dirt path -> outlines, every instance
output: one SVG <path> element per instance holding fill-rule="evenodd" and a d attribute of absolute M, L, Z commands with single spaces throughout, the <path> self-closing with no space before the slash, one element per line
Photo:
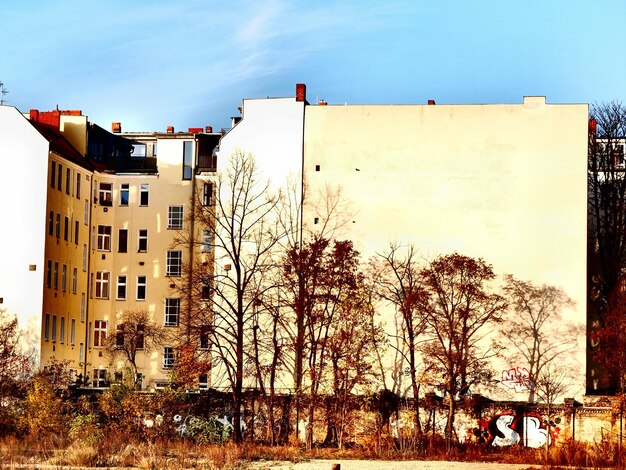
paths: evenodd
<path fill-rule="evenodd" d="M 259 470 L 331 470 L 333 464 L 341 464 L 341 470 L 412 470 L 416 469 L 425 470 L 515 470 L 540 469 L 542 466 L 523 464 L 510 464 L 470 462 L 426 461 L 389 461 L 367 460 L 312 460 L 305 462 L 298 463 L 280 462 L 274 462 L 256 463 L 252 468 Z"/>

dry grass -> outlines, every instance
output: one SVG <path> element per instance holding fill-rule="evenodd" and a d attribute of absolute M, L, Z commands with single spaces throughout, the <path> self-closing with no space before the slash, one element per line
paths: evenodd
<path fill-rule="evenodd" d="M 24 438 L 7 437 L 0 440 L 0 463 L 11 465 L 31 465 L 44 464 L 56 466 L 103 467 L 127 467 L 145 469 L 180 469 L 203 468 L 214 470 L 238 470 L 248 468 L 251 462 L 298 462 L 315 459 L 332 460 L 370 459 L 387 460 L 416 460 L 420 459 L 494 462 L 543 465 L 548 468 L 614 467 L 615 449 L 605 444 L 593 445 L 568 441 L 550 449 L 549 459 L 546 463 L 544 449 L 533 450 L 519 447 L 505 448 L 487 448 L 477 445 L 458 446 L 452 453 L 446 453 L 442 442 L 436 442 L 420 451 L 403 449 L 392 441 L 380 441 L 375 445 L 370 443 L 347 450 L 328 448 L 316 448 L 307 450 L 297 445 L 275 447 L 248 443 L 237 445 L 231 443 L 201 445 L 177 438 L 170 439 L 155 437 L 147 439 L 133 439 L 121 432 L 112 431 L 96 443 L 88 444 L 78 441 L 71 442 L 51 436 L 28 436 Z"/>

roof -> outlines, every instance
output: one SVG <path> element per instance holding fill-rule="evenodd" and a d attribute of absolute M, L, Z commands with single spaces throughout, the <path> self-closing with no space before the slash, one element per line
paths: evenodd
<path fill-rule="evenodd" d="M 51 151 L 68 160 L 89 170 L 93 170 L 93 164 L 83 157 L 81 153 L 73 147 L 71 143 L 64 137 L 57 127 L 40 122 L 30 121 L 34 128 L 49 142 Z"/>

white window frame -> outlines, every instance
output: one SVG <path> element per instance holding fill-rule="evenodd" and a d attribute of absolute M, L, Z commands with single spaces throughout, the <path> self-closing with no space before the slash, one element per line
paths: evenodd
<path fill-rule="evenodd" d="M 98 201 L 99 205 L 104 206 L 111 206 L 112 204 L 113 187 L 113 183 L 107 182 L 102 182 L 102 180 L 99 184 Z"/>
<path fill-rule="evenodd" d="M 169 206 L 168 211 L 168 223 L 167 228 L 171 230 L 178 230 L 183 228 L 184 209 L 184 205 L 175 205 L 173 206 Z"/>
<path fill-rule="evenodd" d="M 182 275 L 182 251 L 178 250 L 167 250 L 166 267 L 166 276 L 173 277 L 178 277 Z"/>
<path fill-rule="evenodd" d="M 93 379 L 92 383 L 94 388 L 102 388 L 107 386 L 107 379 L 108 373 L 107 369 L 102 369 L 98 368 L 93 370 Z"/>
<path fill-rule="evenodd" d="M 165 301 L 164 326 L 171 327 L 175 327 L 179 326 L 180 320 L 180 298 L 166 298 Z"/>
<path fill-rule="evenodd" d="M 97 225 L 97 251 L 104 251 L 111 252 L 112 226 L 108 225 Z"/>
<path fill-rule="evenodd" d="M 208 229 L 203 229 L 202 234 L 202 252 L 206 253 L 210 253 L 212 250 L 213 237 L 213 233 L 212 230 Z"/>
<path fill-rule="evenodd" d="M 139 205 L 141 207 L 145 207 L 149 206 L 149 184 L 140 184 Z M 145 203 L 144 200 L 144 194 L 145 196 Z"/>
<path fill-rule="evenodd" d="M 107 337 L 108 331 L 108 321 L 104 320 L 94 320 L 93 329 L 93 347 L 97 348 L 101 348 L 106 346 Z"/>
<path fill-rule="evenodd" d="M 130 200 L 130 184 L 128 183 L 121 183 L 120 185 L 119 206 L 124 207 L 125 207 L 129 206 Z M 126 196 L 126 200 L 124 204 L 124 200 L 123 195 L 125 194 Z"/>
<path fill-rule="evenodd" d="M 138 232 L 138 252 L 140 253 L 144 253 L 148 251 L 148 229 L 139 229 Z M 142 247 L 142 241 L 144 244 L 143 250 Z"/>
<path fill-rule="evenodd" d="M 173 347 L 164 347 L 163 350 L 163 359 L 162 368 L 165 370 L 169 370 L 173 369 L 175 360 L 175 352 Z"/>
<path fill-rule="evenodd" d="M 124 275 L 119 275 L 117 276 L 116 287 L 116 300 L 126 300 L 127 292 L 127 277 L 124 273 Z M 123 295 L 120 295 L 120 289 L 123 289 Z"/>
<path fill-rule="evenodd" d="M 136 300 L 139 301 L 145 301 L 147 296 L 147 276 L 143 275 L 138 275 L 137 277 L 136 292 Z M 144 295 L 139 295 L 142 293 Z M 140 291 L 142 290 L 143 292 Z"/>
<path fill-rule="evenodd" d="M 110 273 L 107 271 L 96 271 L 95 288 L 95 298 L 100 299 L 109 299 L 109 291 Z"/>
<path fill-rule="evenodd" d="M 77 292 L 77 286 L 78 278 L 77 280 L 78 274 L 78 270 L 75 266 L 73 269 L 72 282 L 72 294 L 76 294 Z"/>

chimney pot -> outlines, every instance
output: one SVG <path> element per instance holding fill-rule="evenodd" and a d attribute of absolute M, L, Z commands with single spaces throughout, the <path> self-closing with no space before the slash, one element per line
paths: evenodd
<path fill-rule="evenodd" d="M 428 101 L 428 105 L 435 105 L 436 103 L 434 99 L 429 99 Z"/>
<path fill-rule="evenodd" d="M 589 123 L 588 130 L 591 134 L 595 135 L 597 130 L 597 123 L 596 119 L 592 118 L 590 120 L 589 118 Z"/>
<path fill-rule="evenodd" d="M 327 104 L 328 103 L 324 100 L 320 100 L 318 104 L 320 106 L 326 106 Z"/>
<path fill-rule="evenodd" d="M 174 133 L 174 126 L 167 126 L 167 133 Z"/>
<path fill-rule="evenodd" d="M 208 135 L 208 133 L 212 133 L 213 131 L 213 130 L 212 126 L 207 126 L 205 127 L 205 131 Z"/>
<path fill-rule="evenodd" d="M 30 121 L 37 122 L 39 122 L 39 111 L 36 109 L 31 109 L 30 112 Z"/>
<path fill-rule="evenodd" d="M 115 133 L 121 133 L 121 122 L 112 122 L 112 132 Z"/>

